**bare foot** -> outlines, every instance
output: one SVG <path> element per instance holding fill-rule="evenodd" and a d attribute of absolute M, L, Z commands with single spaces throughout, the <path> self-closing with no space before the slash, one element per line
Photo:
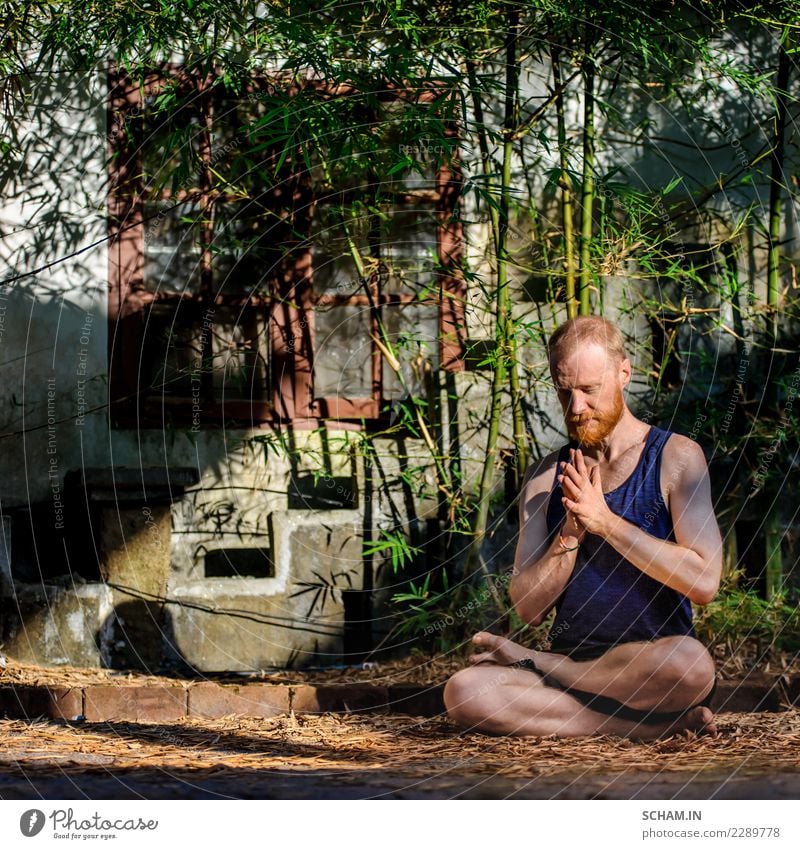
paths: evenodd
<path fill-rule="evenodd" d="M 718 732 L 714 721 L 714 715 L 708 707 L 700 706 L 693 708 L 678 719 L 667 723 L 641 723 L 632 731 L 624 734 L 632 739 L 645 740 L 661 739 L 676 735 L 686 737 L 690 739 L 700 735 L 716 736 Z M 601 730 L 601 733 L 615 733 L 611 730 L 606 731 Z"/>
<path fill-rule="evenodd" d="M 688 732 L 692 735 L 696 735 L 707 734 L 715 737 L 718 733 L 717 728 L 714 722 L 714 715 L 710 708 L 703 706 L 699 706 L 692 709 L 686 713 L 682 721 L 682 726 L 674 730 L 683 733 Z"/>
<path fill-rule="evenodd" d="M 478 632 L 473 636 L 472 641 L 480 649 L 484 650 L 469 657 L 470 663 L 475 664 L 489 662 L 506 666 L 523 659 L 528 658 L 535 661 L 538 653 L 523 647 L 506 638 L 486 632 Z"/>

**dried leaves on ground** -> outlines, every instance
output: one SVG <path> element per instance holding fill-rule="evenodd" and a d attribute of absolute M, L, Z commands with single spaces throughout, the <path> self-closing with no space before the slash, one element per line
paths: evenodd
<path fill-rule="evenodd" d="M 0 766 L 18 765 L 28 772 L 32 770 L 160 768 L 168 772 L 185 770 L 334 771 L 395 770 L 411 776 L 428 777 L 451 773 L 516 777 L 637 771 L 697 773 L 722 769 L 742 775 L 800 769 L 800 709 L 771 714 L 722 714 L 717 717 L 718 736 L 677 736 L 654 742 L 635 742 L 610 736 L 573 739 L 541 738 L 502 738 L 460 731 L 445 718 L 426 719 L 388 715 L 293 715 L 264 719 L 187 720 L 169 724 L 125 723 L 89 724 L 48 721 L 0 721 Z"/>
<path fill-rule="evenodd" d="M 369 663 L 358 666 L 312 670 L 293 670 L 267 671 L 245 675 L 224 674 L 200 676 L 191 679 L 148 675 L 142 672 L 79 668 L 66 666 L 46 667 L 22 662 L 9 658 L 5 669 L 0 670 L 0 682 L 22 685 L 78 688 L 95 684 L 145 685 L 159 683 L 182 684 L 188 686 L 195 681 L 210 680 L 222 683 L 253 681 L 284 684 L 289 683 L 331 684 L 342 683 L 370 683 L 384 686 L 390 684 L 423 684 L 442 683 L 456 671 L 467 664 L 463 658 L 451 656 L 415 656 L 378 663 Z"/>
<path fill-rule="evenodd" d="M 164 683 L 190 685 L 193 681 L 206 680 L 241 683 L 250 680 L 284 684 L 300 683 L 319 684 L 370 683 L 384 686 L 392 684 L 436 684 L 445 682 L 453 673 L 468 664 L 465 658 L 456 653 L 436 655 L 415 654 L 403 658 L 340 668 L 264 671 L 247 675 L 211 674 L 189 678 L 149 675 L 142 672 L 67 667 L 43 667 L 8 658 L 5 666 L 0 666 L 0 683 L 10 683 L 33 686 L 57 686 L 76 688 L 96 684 L 142 685 Z M 800 675 L 800 661 L 796 655 L 772 654 L 769 659 L 750 650 L 729 654 L 719 649 L 715 653 L 718 675 L 721 680 L 733 680 L 746 678 L 756 669 L 760 677 L 771 679 Z"/>

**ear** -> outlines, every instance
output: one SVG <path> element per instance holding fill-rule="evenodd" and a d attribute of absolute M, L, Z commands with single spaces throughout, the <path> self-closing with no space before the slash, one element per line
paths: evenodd
<path fill-rule="evenodd" d="M 630 360 L 626 358 L 621 361 L 619 368 L 619 373 L 623 388 L 627 387 L 630 382 L 632 374 L 632 369 Z"/>

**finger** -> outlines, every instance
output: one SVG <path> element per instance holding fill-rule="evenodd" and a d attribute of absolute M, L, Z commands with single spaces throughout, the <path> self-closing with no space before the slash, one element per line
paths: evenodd
<path fill-rule="evenodd" d="M 575 466 L 577 470 L 581 475 L 586 476 L 588 475 L 587 469 L 582 451 L 578 449 L 575 455 Z"/>
<path fill-rule="evenodd" d="M 567 511 L 574 513 L 579 509 L 579 503 L 563 496 L 562 503 L 565 507 Z"/>
<path fill-rule="evenodd" d="M 559 476 L 559 481 L 562 487 L 562 492 L 571 499 L 578 500 L 581 492 L 580 487 L 572 480 L 563 476 Z"/>
<path fill-rule="evenodd" d="M 602 488 L 601 474 L 600 473 L 599 466 L 595 465 L 591 471 L 590 482 L 596 489 L 601 490 Z"/>
<path fill-rule="evenodd" d="M 579 486 L 584 482 L 583 479 L 578 471 L 575 466 L 571 464 L 567 464 L 564 468 L 563 474 Z"/>

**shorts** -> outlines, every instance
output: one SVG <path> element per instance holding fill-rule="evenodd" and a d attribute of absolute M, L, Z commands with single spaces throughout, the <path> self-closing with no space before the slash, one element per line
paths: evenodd
<path fill-rule="evenodd" d="M 701 706 L 710 707 L 717 688 L 716 678 L 710 691 L 701 701 L 690 707 L 677 711 L 667 712 L 651 710 L 643 710 L 632 708 L 610 697 L 590 693 L 564 686 L 554 681 L 545 680 L 546 686 L 552 686 L 567 693 L 592 710 L 615 717 L 632 721 L 653 724 L 675 721 L 694 708 Z"/>
<path fill-rule="evenodd" d="M 631 721 L 655 724 L 677 720 L 689 711 L 700 706 L 710 707 L 717 689 L 716 677 L 710 691 L 703 699 L 691 707 L 671 712 L 638 709 L 630 707 L 612 698 L 579 690 L 561 684 L 544 676 L 531 662 L 521 661 L 514 665 L 535 671 L 542 675 L 545 685 L 567 693 L 590 709 L 600 713 Z M 577 661 L 596 659 L 613 646 L 591 646 L 574 649 L 569 652 L 552 652 L 556 654 L 564 654 Z"/>

